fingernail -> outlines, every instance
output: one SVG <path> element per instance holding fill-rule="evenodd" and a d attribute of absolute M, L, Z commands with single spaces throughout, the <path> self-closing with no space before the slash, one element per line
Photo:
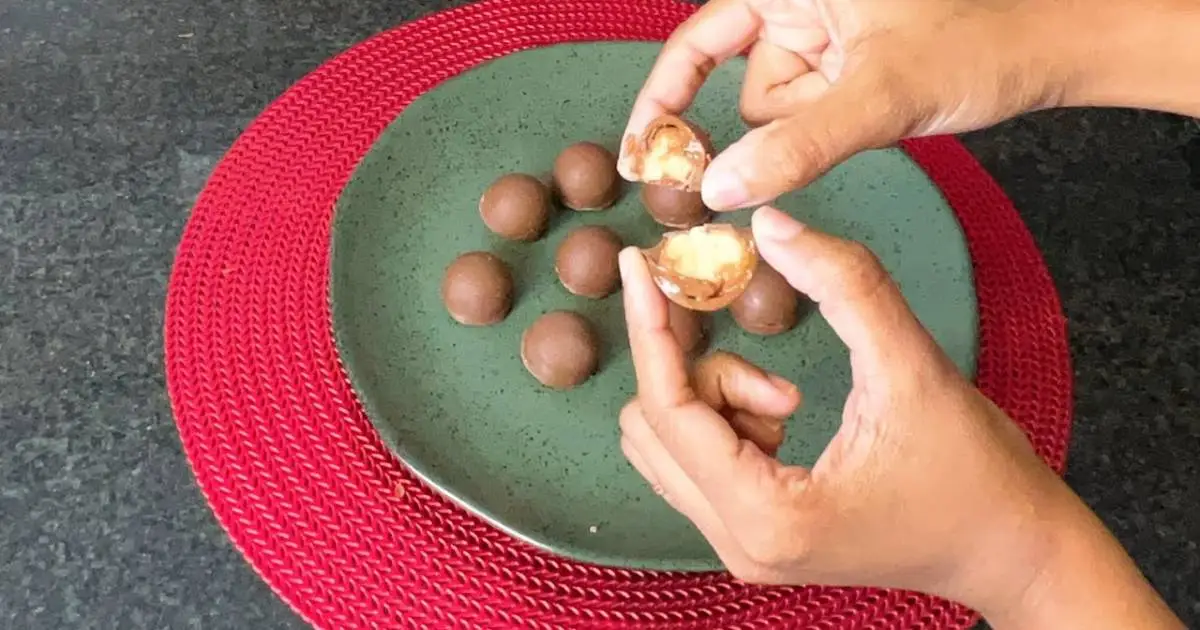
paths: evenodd
<path fill-rule="evenodd" d="M 752 228 L 756 239 L 780 242 L 787 241 L 797 236 L 804 230 L 805 226 L 788 215 L 772 207 L 761 207 L 754 215 L 752 219 Z"/>
<path fill-rule="evenodd" d="M 749 203 L 749 192 L 742 178 L 733 170 L 718 167 L 718 170 L 709 170 L 705 175 L 702 186 L 702 199 L 707 206 L 714 209 L 731 209 L 740 207 Z"/>

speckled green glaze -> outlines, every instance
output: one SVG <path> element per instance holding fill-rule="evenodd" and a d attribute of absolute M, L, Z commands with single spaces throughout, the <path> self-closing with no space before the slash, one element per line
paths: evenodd
<path fill-rule="evenodd" d="M 654 495 L 620 455 L 616 414 L 634 390 L 619 293 L 600 302 L 571 296 L 557 283 L 553 270 L 553 251 L 572 227 L 606 223 L 632 244 L 651 245 L 661 231 L 643 212 L 633 185 L 612 210 L 590 213 L 560 212 L 544 239 L 531 245 L 505 242 L 488 232 L 478 215 L 477 202 L 486 185 L 503 171 L 548 172 L 559 149 L 576 140 L 596 140 L 615 147 L 631 102 L 658 49 L 650 44 L 598 43 L 537 49 L 502 58 L 449 81 L 416 101 L 385 131 L 357 169 L 340 200 L 334 225 L 331 294 L 336 341 L 353 383 L 382 438 L 425 480 L 503 529 L 537 545 L 579 560 L 628 567 L 687 570 L 717 569 L 719 562 L 695 530 Z M 867 243 L 895 276 L 918 315 L 962 370 L 973 374 L 977 343 L 976 303 L 965 241 L 949 207 L 920 170 L 897 149 L 861 154 L 801 192 L 782 198 L 779 205 L 813 226 Z M 782 459 L 811 464 L 836 430 L 849 384 L 848 354 L 819 315 L 812 315 L 791 332 L 767 340 L 742 333 L 725 312 L 715 316 L 715 347 L 732 350 L 799 383 L 807 404 L 791 421 Z M 564 393 L 543 388 L 525 372 L 518 355 L 521 333 L 540 313 L 562 308 L 579 310 L 598 326 L 605 348 L 600 372 L 580 388 Z M 502 324 L 486 328 L 466 328 L 453 322 L 442 307 L 439 290 L 443 269 L 457 254 L 474 249 L 492 250 L 511 265 L 519 290 L 514 310 Z M 690 113 L 722 148 L 745 131 L 735 109 L 743 66 L 737 61 L 716 71 Z M 747 213 L 731 219 L 745 225 Z"/>

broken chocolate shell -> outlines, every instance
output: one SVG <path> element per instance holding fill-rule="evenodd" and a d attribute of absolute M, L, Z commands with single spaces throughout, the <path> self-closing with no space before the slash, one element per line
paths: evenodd
<path fill-rule="evenodd" d="M 667 232 L 653 248 L 643 250 L 651 275 L 659 289 L 673 302 L 688 309 L 699 311 L 716 311 L 729 305 L 742 294 L 751 281 L 758 263 L 758 253 L 750 231 L 725 224 L 706 224 L 683 231 Z"/>
<path fill-rule="evenodd" d="M 627 135 L 623 141 L 620 173 L 629 179 L 690 192 L 699 192 L 704 172 L 713 159 L 713 149 L 709 135 L 693 123 L 674 115 L 663 115 L 653 120 L 640 135 Z"/>

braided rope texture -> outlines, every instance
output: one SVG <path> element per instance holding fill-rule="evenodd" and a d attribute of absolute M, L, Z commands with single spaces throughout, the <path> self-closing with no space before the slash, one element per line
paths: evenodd
<path fill-rule="evenodd" d="M 663 573 L 605 568 L 566 561 L 512 540 L 424 486 L 387 450 L 369 423 L 343 371 L 333 341 L 328 297 L 330 228 L 335 204 L 356 165 L 387 125 L 415 98 L 456 74 L 515 51 L 563 42 L 664 39 L 695 7 L 670 0 L 488 0 L 410 22 L 353 47 L 296 83 L 255 120 L 218 165 L 198 200 L 179 247 L 168 291 L 165 348 L 169 390 L 183 445 L 199 485 L 220 522 L 241 552 L 278 595 L 314 626 L 334 630 L 369 628 L 701 629 L 820 628 L 967 628 L 978 620 L 972 610 L 939 599 L 902 591 L 852 588 L 762 588 L 738 583 L 723 573 Z M 937 138 L 906 142 L 905 149 L 943 191 L 965 230 L 974 267 L 980 313 L 979 387 L 1019 422 L 1042 456 L 1061 473 L 1070 431 L 1071 375 L 1060 303 L 1036 246 L 1005 195 L 955 139 Z"/>

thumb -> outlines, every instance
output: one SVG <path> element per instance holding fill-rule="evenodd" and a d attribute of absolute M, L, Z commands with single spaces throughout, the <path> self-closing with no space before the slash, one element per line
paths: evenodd
<path fill-rule="evenodd" d="M 863 150 L 887 145 L 900 139 L 911 129 L 913 116 L 906 114 L 902 101 L 886 88 L 887 82 L 877 79 L 877 73 L 848 71 L 820 97 L 804 105 L 802 110 L 750 131 L 715 158 L 706 171 L 702 184 L 702 196 L 706 205 L 715 210 L 729 210 L 766 203 L 785 193 L 805 186 L 844 160 Z"/>
<path fill-rule="evenodd" d="M 866 365 L 883 367 L 901 365 L 915 368 L 917 361 L 927 358 L 937 346 L 910 309 L 895 283 L 870 250 L 859 243 L 841 239 L 805 226 L 779 210 L 765 206 L 753 214 L 752 227 L 759 254 L 794 287 L 817 303 L 823 316 L 854 355 L 867 360 Z"/>

